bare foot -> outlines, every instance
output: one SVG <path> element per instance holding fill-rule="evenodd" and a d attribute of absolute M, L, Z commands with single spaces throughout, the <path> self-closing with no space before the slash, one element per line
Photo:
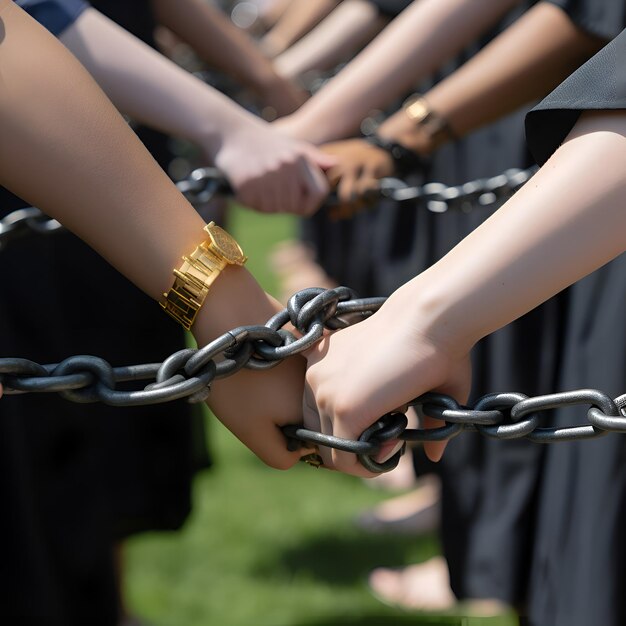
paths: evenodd
<path fill-rule="evenodd" d="M 437 529 L 440 519 L 440 482 L 438 477 L 432 474 L 422 477 L 418 482 L 416 488 L 407 493 L 385 501 L 373 508 L 362 513 L 356 520 L 357 526 L 364 530 L 377 533 L 391 532 L 403 534 L 418 535 Z"/>
<path fill-rule="evenodd" d="M 476 617 L 491 617 L 499 615 L 511 609 L 506 604 L 496 599 L 472 599 L 459 604 L 450 587 L 449 574 L 447 564 L 443 557 L 437 556 L 423 563 L 398 569 L 380 568 L 373 570 L 369 577 L 369 586 L 374 596 L 384 603 L 397 608 L 415 611 L 453 611 Z"/>
<path fill-rule="evenodd" d="M 372 592 L 378 599 L 387 604 L 401 608 L 413 610 L 440 611 L 452 608 L 456 603 L 456 598 L 450 589 L 450 585 L 447 565 L 443 557 L 435 557 L 423 563 L 398 569 L 379 568 L 372 571 L 369 577 L 369 585 Z"/>

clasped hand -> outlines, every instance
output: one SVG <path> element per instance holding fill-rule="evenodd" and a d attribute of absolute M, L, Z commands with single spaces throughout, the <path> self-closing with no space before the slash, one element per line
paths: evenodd
<path fill-rule="evenodd" d="M 323 152 L 335 159 L 336 164 L 329 168 L 326 173 L 331 187 L 336 190 L 338 205 L 334 209 L 333 215 L 338 218 L 347 218 L 366 207 L 370 202 L 372 192 L 377 190 L 381 178 L 390 176 L 394 174 L 394 163 L 389 153 L 382 149 L 374 146 L 362 139 L 350 139 L 327 144 L 322 147 Z"/>
<path fill-rule="evenodd" d="M 243 370 L 231 378 L 216 381 L 209 400 L 215 413 L 236 436 L 270 466 L 286 470 L 313 450 L 305 448 L 288 452 L 281 426 L 302 423 L 306 428 L 348 439 L 358 439 L 361 433 L 383 415 L 403 407 L 414 398 L 432 390 L 448 394 L 464 403 L 469 392 L 470 378 L 468 351 L 451 349 L 445 339 L 432 332 L 425 314 L 416 309 L 414 296 L 406 289 L 400 289 L 392 295 L 376 314 L 354 326 L 328 334 L 302 356 L 290 357 L 273 369 L 262 371 Z M 319 447 L 325 467 L 364 477 L 372 476 L 359 462 L 354 454 Z M 430 458 L 439 459 L 445 444 L 429 443 L 424 446 Z M 399 441 L 384 445 L 376 460 L 383 461 L 396 451 Z M 441 424 L 426 417 L 424 427 L 433 427 Z M 271 314 L 272 304 L 266 299 L 266 312 Z"/>
<path fill-rule="evenodd" d="M 343 438 L 358 439 L 362 432 L 384 414 L 402 409 L 413 399 L 429 391 L 437 391 L 451 395 L 461 402 L 465 401 L 469 393 L 471 375 L 468 353 L 451 351 L 444 341 L 428 332 L 428 328 L 417 321 L 424 317 L 412 315 L 411 302 L 405 302 L 405 294 L 400 290 L 391 296 L 379 311 L 361 323 L 326 336 L 307 353 L 307 370 L 303 405 L 304 423 L 306 427 Z M 354 454 L 319 447 L 325 466 L 359 476 L 372 476 L 361 465 Z M 439 460 L 446 443 L 431 442 L 425 444 L 425 451 L 432 460 Z M 396 451 L 399 442 L 391 442 L 384 445 L 376 461 L 383 461 Z M 427 428 L 441 426 L 440 422 L 426 417 L 423 426 Z"/>

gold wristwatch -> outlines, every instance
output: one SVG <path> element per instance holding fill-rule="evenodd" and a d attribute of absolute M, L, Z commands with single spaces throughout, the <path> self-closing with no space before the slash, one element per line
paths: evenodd
<path fill-rule="evenodd" d="M 443 136 L 451 140 L 457 139 L 455 134 L 446 119 L 436 112 L 432 110 L 425 98 L 419 94 L 415 94 L 407 99 L 403 105 L 404 112 L 415 125 L 424 128 L 432 140 L 436 143 Z"/>
<path fill-rule="evenodd" d="M 212 284 L 227 265 L 235 265 L 242 266 L 247 259 L 239 245 L 233 237 L 211 221 L 204 229 L 210 237 L 203 242 L 188 256 L 183 256 L 183 263 L 179 269 L 174 269 L 175 280 L 173 285 L 168 292 L 163 294 L 163 298 L 159 303 L 166 313 L 182 325 L 185 329 L 190 330 Z"/>

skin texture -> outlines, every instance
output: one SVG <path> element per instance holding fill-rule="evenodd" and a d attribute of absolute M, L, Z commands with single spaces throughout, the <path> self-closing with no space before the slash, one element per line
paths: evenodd
<path fill-rule="evenodd" d="M 312 70 L 327 70 L 341 62 L 346 60 L 382 30 L 389 20 L 380 17 L 377 8 L 367 0 L 344 0 L 319 24 L 309 33 L 274 59 L 274 65 L 278 73 L 286 78 L 293 80 Z"/>
<path fill-rule="evenodd" d="M 261 41 L 261 48 L 269 58 L 273 58 L 283 52 L 307 33 L 331 12 L 342 0 L 291 0 L 286 8 L 271 30 L 267 33 Z"/>
<path fill-rule="evenodd" d="M 436 264 L 396 291 L 376 314 L 360 324 L 327 337 L 310 352 L 304 408 L 305 424 L 342 437 L 354 438 L 379 417 L 427 391 L 440 390 L 465 402 L 470 383 L 469 352 L 476 341 L 514 320 L 568 286 L 624 252 L 626 244 L 623 234 L 626 221 L 623 199 L 626 192 L 626 113 L 620 112 L 585 113 L 564 143 L 546 164 L 515 196 Z M 357 475 L 368 475 L 351 454 L 321 450 L 326 465 Z M 427 452 L 432 459 L 440 458 L 444 444 L 427 444 Z M 583 240 L 585 253 L 580 253 Z"/>
<path fill-rule="evenodd" d="M 271 63 L 261 52 L 251 38 L 228 20 L 220 10 L 203 0 L 151 0 L 157 20 L 194 49 L 198 56 L 211 66 L 237 79 L 256 93 L 263 104 L 272 107 L 279 116 L 293 112 L 306 100 L 307 94 L 294 84 L 277 74 Z"/>
<path fill-rule="evenodd" d="M 190 252 L 204 239 L 204 222 L 155 162 L 87 72 L 58 41 L 9 0 L 0 1 L 0 183 L 57 219 L 90 245 L 148 295 L 156 299 L 173 284 L 172 268 L 181 266 L 180 256 Z M 214 385 L 209 403 L 217 415 L 236 435 L 272 467 L 288 468 L 303 454 L 288 452 L 277 424 L 300 422 L 304 371 L 304 360 L 296 357 L 264 373 L 244 372 Z M 218 277 L 192 330 L 201 345 L 236 325 L 263 322 L 277 310 L 274 301 L 266 295 L 254 279 L 244 268 L 228 268 Z"/>
<path fill-rule="evenodd" d="M 374 109 L 383 109 L 412 88 L 415 82 L 431 74 L 492 26 L 521 0 L 417 0 L 396 19 L 342 71 L 294 114 L 276 123 L 280 129 L 291 136 L 320 144 L 351 136 L 357 133 L 362 120 Z"/>
<path fill-rule="evenodd" d="M 456 137 L 461 137 L 504 116 L 525 104 L 542 98 L 602 47 L 606 42 L 579 29 L 564 11 L 552 4 L 543 2 L 532 8 L 503 33 L 458 70 L 439 83 L 424 96 L 430 107 L 447 121 Z M 339 180 L 338 191 L 340 198 L 345 204 L 375 188 L 379 178 L 393 175 L 393 164 L 381 149 L 373 149 L 363 141 L 354 140 L 344 147 L 336 143 L 325 147 L 330 154 L 342 154 L 339 163 L 331 171 L 333 181 Z M 401 110 L 380 125 L 377 132 L 381 137 L 398 142 L 419 154 L 427 156 L 452 137 L 444 133 L 434 137 L 425 132 Z"/>
<path fill-rule="evenodd" d="M 284 212 L 308 215 L 317 209 L 328 193 L 328 184 L 322 170 L 333 163 L 312 146 L 282 136 L 268 124 L 250 114 L 224 96 L 180 68 L 95 10 L 89 8 L 61 35 L 61 41 L 83 64 L 118 108 L 135 119 L 169 134 L 187 139 L 199 145 L 208 160 L 215 163 L 226 174 L 240 202 L 262 212 Z"/>

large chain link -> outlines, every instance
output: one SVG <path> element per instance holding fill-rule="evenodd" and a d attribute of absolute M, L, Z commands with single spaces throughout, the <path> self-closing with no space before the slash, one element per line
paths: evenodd
<path fill-rule="evenodd" d="M 0 381 L 6 394 L 54 392 L 71 401 L 84 403 L 101 402 L 114 406 L 135 406 L 161 403 L 186 398 L 191 402 L 201 402 L 209 396 L 211 381 L 232 375 L 244 367 L 259 370 L 273 367 L 286 358 L 308 349 L 320 339 L 325 329 L 335 330 L 344 328 L 368 317 L 381 307 L 386 298 L 358 298 L 350 288 L 340 287 L 333 289 L 306 289 L 292 296 L 287 306 L 263 325 L 243 326 L 231 330 L 200 349 L 183 349 L 169 356 L 161 363 L 113 367 L 104 359 L 93 356 L 72 356 L 57 364 L 43 365 L 22 358 L 0 358 Z M 405 441 L 438 441 L 458 435 L 461 431 L 473 431 L 498 439 L 524 438 L 540 443 L 595 438 L 610 432 L 626 432 L 626 395 L 613 399 L 599 391 L 585 389 L 530 398 L 520 393 L 494 393 L 482 397 L 470 407 L 460 405 L 450 396 L 430 393 L 412 401 L 418 412 L 441 420 L 443 425 L 435 429 L 408 429 L 406 417 L 398 412 L 384 416 L 362 434 L 358 441 L 329 436 L 294 425 L 283 428 L 291 450 L 306 442 L 355 453 L 365 467 L 374 472 L 388 471 L 397 465 L 402 451 L 384 463 L 374 461 L 382 443 L 396 438 Z M 587 423 L 558 428 L 546 427 L 545 422 L 546 410 L 577 404 L 588 404 Z M 119 389 L 117 385 L 131 381 L 150 382 L 144 388 L 132 390 Z M 292 325 L 302 334 L 298 337 L 284 327 Z"/>
<path fill-rule="evenodd" d="M 434 182 L 419 186 L 410 186 L 405 181 L 395 178 L 385 178 L 381 179 L 378 189 L 367 195 L 371 201 L 387 198 L 399 203 L 408 203 L 425 207 L 431 211 L 440 213 L 449 210 L 457 210 L 468 211 L 477 206 L 488 206 L 509 197 L 526 182 L 538 168 L 530 168 L 525 170 L 510 169 L 498 176 L 478 179 L 456 186 L 450 186 Z M 65 230 L 57 220 L 48 217 L 37 208 L 29 207 L 11 212 L 0 220 L 0 251 L 10 241 L 28 234 L 53 234 Z M 193 170 L 188 177 L 176 183 L 178 188 L 189 201 L 196 206 L 205 204 L 218 194 L 229 195 L 233 193 L 229 183 L 221 172 L 214 168 L 205 167 Z M 332 194 L 326 202 L 327 208 L 337 204 L 337 199 Z"/>

